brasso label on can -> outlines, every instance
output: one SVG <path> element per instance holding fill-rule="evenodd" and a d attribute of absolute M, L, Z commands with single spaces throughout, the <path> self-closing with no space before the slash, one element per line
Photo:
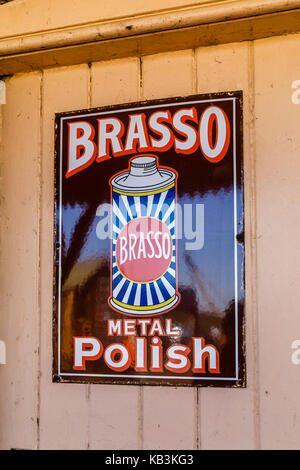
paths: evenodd
<path fill-rule="evenodd" d="M 112 242 L 111 265 L 111 295 L 109 299 L 110 306 L 119 312 L 129 315 L 153 315 L 162 313 L 175 307 L 178 303 L 176 259 L 176 185 L 177 175 L 175 171 L 169 168 L 158 166 L 157 157 L 147 154 L 130 159 L 130 168 L 113 176 L 110 181 L 112 192 Z"/>

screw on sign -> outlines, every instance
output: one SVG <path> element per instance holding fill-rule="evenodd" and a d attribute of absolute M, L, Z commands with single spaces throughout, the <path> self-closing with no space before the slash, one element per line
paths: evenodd
<path fill-rule="evenodd" d="M 118 173 L 110 181 L 112 189 L 112 206 L 113 210 L 112 233 L 111 296 L 109 300 L 111 307 L 125 314 L 140 315 L 152 315 L 167 311 L 176 306 L 179 300 L 177 289 L 176 264 L 176 184 L 177 174 L 171 168 L 158 167 L 156 157 L 152 155 L 144 155 L 131 159 L 129 170 Z"/>
<path fill-rule="evenodd" d="M 237 235 L 243 232 L 243 211 L 242 92 L 237 91 L 131 103 L 58 114 L 55 121 L 56 141 L 55 231 L 56 235 L 55 284 L 56 292 L 54 315 L 54 373 L 61 381 L 156 385 L 209 386 L 245 386 L 244 327 L 244 241 Z"/>

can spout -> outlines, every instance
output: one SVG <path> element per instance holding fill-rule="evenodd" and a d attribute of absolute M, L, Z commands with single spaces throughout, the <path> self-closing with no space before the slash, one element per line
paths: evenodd
<path fill-rule="evenodd" d="M 164 175 L 159 171 L 159 167 L 157 165 L 157 158 L 153 155 L 143 155 L 133 158 L 130 162 L 130 166 L 129 171 L 127 175 L 124 179 L 124 184 L 130 187 L 134 187 L 138 188 L 142 186 L 146 186 L 157 185 L 163 183 L 165 179 L 165 175 Z"/>
<path fill-rule="evenodd" d="M 158 170 L 157 165 L 157 161 L 155 157 L 150 155 L 148 156 L 143 156 L 137 157 L 131 160 L 130 165 L 130 169 L 129 174 L 133 176 L 148 176 L 154 174 L 159 171 Z"/>

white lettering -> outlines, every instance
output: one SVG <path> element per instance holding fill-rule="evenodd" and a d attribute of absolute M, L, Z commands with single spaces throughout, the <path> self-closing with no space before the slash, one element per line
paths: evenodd
<path fill-rule="evenodd" d="M 137 236 L 134 234 L 130 234 L 129 237 L 129 261 L 133 260 L 131 259 L 136 259 L 134 249 L 137 242 Z M 133 243 L 132 241 L 133 239 Z"/>
<path fill-rule="evenodd" d="M 87 167 L 93 161 L 96 151 L 96 146 L 92 140 L 94 136 L 94 130 L 92 126 L 87 122 L 76 122 L 72 123 L 68 123 L 69 131 L 68 161 L 68 170 L 66 174 L 67 178 Z"/>
<path fill-rule="evenodd" d="M 146 252 L 145 243 L 144 234 L 142 231 L 140 234 L 139 241 L 139 245 L 137 257 L 139 259 L 141 258 L 141 254 L 143 254 L 143 258 L 146 258 Z"/>
<path fill-rule="evenodd" d="M 103 348 L 101 342 L 96 338 L 88 337 L 84 338 L 80 337 L 74 337 L 74 364 L 73 368 L 76 369 L 85 370 L 85 360 L 95 360 L 99 358 L 102 353 Z M 89 349 L 86 348 L 89 347 Z"/>
<path fill-rule="evenodd" d="M 104 353 L 104 359 L 106 363 L 111 369 L 116 370 L 124 370 L 128 368 L 130 364 L 130 359 L 129 354 L 127 349 L 124 345 L 116 343 L 107 347 Z M 120 357 L 121 356 L 119 360 L 115 360 L 115 355 L 120 353 Z"/>
<path fill-rule="evenodd" d="M 172 144 L 171 132 L 167 126 L 158 121 L 164 119 L 166 120 L 170 118 L 169 112 L 165 111 L 166 112 L 156 112 L 150 117 L 149 122 L 149 127 L 157 133 L 162 136 L 159 140 L 150 137 L 151 142 L 151 146 L 154 148 L 161 149 L 168 146 L 170 144 Z"/>
<path fill-rule="evenodd" d="M 158 238 L 158 236 L 162 235 L 162 232 L 156 232 L 154 237 L 158 250 L 158 254 L 155 254 L 155 258 L 160 259 L 162 256 L 162 250 L 159 242 L 157 238 Z"/>
<path fill-rule="evenodd" d="M 175 150 L 180 151 L 184 153 L 193 151 L 197 141 L 197 135 L 196 131 L 192 126 L 185 123 L 182 119 L 190 117 L 195 120 L 196 118 L 196 112 L 192 109 L 183 109 L 176 112 L 173 117 L 173 125 L 176 130 L 181 134 L 182 134 L 186 137 L 186 141 L 182 141 L 175 138 Z"/>
<path fill-rule="evenodd" d="M 117 154 L 123 151 L 120 140 L 120 136 L 123 132 L 121 123 L 118 119 L 114 118 L 107 118 L 103 119 L 98 119 L 98 138 L 99 144 L 98 155 L 97 160 L 104 160 L 110 158 L 109 145 L 111 143 L 113 153 Z"/>
<path fill-rule="evenodd" d="M 200 144 L 203 154 L 208 160 L 217 162 L 221 160 L 226 152 L 229 144 L 229 136 L 230 130 L 227 116 L 222 109 L 215 106 L 211 106 L 205 110 L 201 117 L 199 133 L 200 135 Z M 213 144 L 212 137 L 213 120 L 216 124 L 216 142 Z"/>
<path fill-rule="evenodd" d="M 151 250 L 151 254 L 148 253 L 148 258 L 153 258 L 155 253 L 152 242 L 151 241 L 151 234 L 155 234 L 153 233 L 155 232 L 152 231 L 148 232 L 146 238 L 150 247 Z"/>
<path fill-rule="evenodd" d="M 148 144 L 146 139 L 145 130 L 143 119 L 144 115 L 142 113 L 137 115 L 130 115 L 130 119 L 129 124 L 127 136 L 126 140 L 125 151 L 132 150 L 134 149 L 134 141 L 137 140 L 139 141 L 139 149 L 144 149 L 148 148 Z"/>
<path fill-rule="evenodd" d="M 163 235 L 162 246 L 162 250 L 163 256 L 166 260 L 167 259 L 170 257 L 171 249 L 171 244 L 169 235 L 166 233 L 164 233 Z M 167 245 L 167 250 L 166 247 L 166 243 Z"/>
<path fill-rule="evenodd" d="M 126 247 L 127 245 L 127 238 L 125 237 L 119 237 L 120 239 L 120 264 L 122 264 L 125 262 L 126 262 L 128 255 Z"/>

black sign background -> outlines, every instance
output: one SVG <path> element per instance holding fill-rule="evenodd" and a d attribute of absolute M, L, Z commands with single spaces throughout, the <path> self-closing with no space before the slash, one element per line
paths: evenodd
<path fill-rule="evenodd" d="M 242 91 L 151 101 L 57 114 L 55 122 L 55 255 L 53 343 L 53 380 L 57 382 L 90 382 L 159 385 L 212 386 L 245 386 L 244 303 L 244 252 L 243 237 L 244 223 L 243 200 L 242 131 Z M 95 162 L 81 172 L 67 178 L 68 122 L 84 120 L 92 124 L 96 131 L 95 142 L 97 142 L 97 118 L 104 112 L 121 120 L 127 130 L 130 109 L 141 107 L 147 120 L 153 111 L 152 106 L 168 106 L 172 113 L 191 101 L 195 103 L 199 118 L 207 106 L 216 105 L 225 111 L 229 121 L 231 138 L 226 156 L 219 163 L 211 163 L 202 155 L 199 149 L 190 155 L 175 153 L 173 146 L 168 151 L 155 153 L 159 160 L 159 165 L 174 168 L 178 174 L 178 201 L 181 206 L 188 205 L 204 204 L 204 247 L 195 251 L 186 249 L 187 238 L 178 239 L 178 285 L 181 301 L 175 308 L 166 314 L 158 316 L 163 324 L 166 317 L 180 330 L 180 338 L 161 336 L 165 360 L 166 348 L 175 343 L 185 344 L 192 349 L 192 337 L 203 337 L 206 345 L 210 344 L 216 347 L 220 356 L 220 374 L 193 374 L 192 368 L 179 377 L 167 370 L 159 374 L 151 372 L 135 372 L 133 364 L 125 371 L 121 373 L 112 372 L 101 358 L 95 361 L 86 361 L 86 371 L 77 371 L 73 369 L 74 354 L 73 337 L 97 337 L 105 347 L 114 342 L 124 343 L 134 356 L 134 342 L 132 337 L 107 337 L 107 323 L 109 319 L 127 318 L 109 307 L 107 301 L 110 291 L 110 240 L 100 240 L 96 234 L 96 227 L 102 217 L 97 215 L 100 205 L 110 203 L 110 188 L 108 182 L 113 175 L 128 168 L 128 163 L 134 154 L 113 158 L 100 163 Z M 197 124 L 190 121 L 191 125 L 197 128 Z"/>

